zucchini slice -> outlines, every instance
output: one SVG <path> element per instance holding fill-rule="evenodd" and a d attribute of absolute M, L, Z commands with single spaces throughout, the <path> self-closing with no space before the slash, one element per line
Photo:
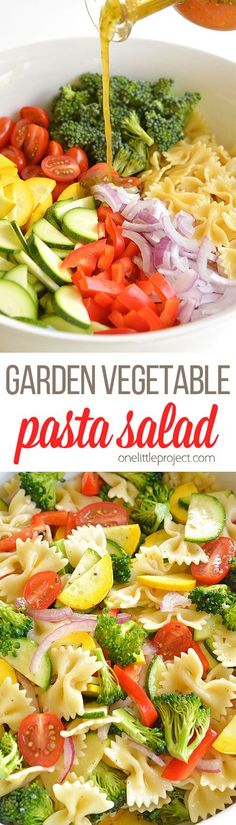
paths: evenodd
<path fill-rule="evenodd" d="M 185 530 L 185 538 L 187 541 L 201 543 L 213 540 L 221 534 L 224 527 L 226 518 L 225 509 L 221 502 L 214 496 L 202 493 L 196 493 L 191 496 Z"/>
<path fill-rule="evenodd" d="M 34 223 L 32 229 L 33 233 L 50 247 L 58 247 L 62 249 L 69 250 L 73 249 L 74 245 L 72 241 L 57 229 L 53 226 L 44 218 L 42 218 Z"/>
<path fill-rule="evenodd" d="M 60 223 L 61 223 L 65 214 L 73 209 L 78 208 L 82 208 L 91 209 L 95 210 L 95 201 L 92 195 L 87 197 L 73 200 L 74 199 L 70 199 L 63 201 L 57 201 L 51 209 L 52 211 L 52 216 Z"/>
<path fill-rule="evenodd" d="M 92 242 L 98 240 L 98 219 L 96 210 L 83 208 L 75 208 L 66 212 L 62 221 L 62 226 L 65 233 L 74 241 L 80 241 L 84 243 Z"/>
<path fill-rule="evenodd" d="M 162 678 L 165 672 L 165 665 L 163 661 L 162 657 L 156 654 L 150 664 L 147 671 L 146 678 L 146 686 L 147 692 L 152 702 L 157 695 L 157 689 Z"/>
<path fill-rule="evenodd" d="M 4 278 L 3 280 L 0 280 L 0 313 L 12 318 L 26 318 L 29 320 L 33 321 L 37 320 L 37 309 L 36 304 L 27 290 L 14 281 L 8 281 Z"/>
<path fill-rule="evenodd" d="M 59 288 L 54 295 L 54 307 L 56 314 L 60 315 L 67 321 L 89 332 L 91 328 L 89 316 L 86 307 L 84 306 L 82 298 L 77 288 L 72 285 L 66 285 Z"/>
<path fill-rule="evenodd" d="M 71 283 L 71 270 L 61 268 L 61 260 L 47 244 L 33 233 L 28 243 L 28 247 L 29 253 L 38 266 L 50 277 L 50 279 L 60 286 L 66 283 Z"/>
<path fill-rule="evenodd" d="M 22 249 L 22 244 L 12 226 L 7 220 L 3 219 L 0 222 L 0 250 L 7 253 L 17 251 Z"/>

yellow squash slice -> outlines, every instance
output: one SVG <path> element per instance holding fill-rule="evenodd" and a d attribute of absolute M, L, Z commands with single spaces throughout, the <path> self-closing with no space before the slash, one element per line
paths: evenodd
<path fill-rule="evenodd" d="M 74 570 L 73 577 L 73 581 L 69 581 L 59 597 L 60 602 L 72 608 L 85 611 L 94 607 L 104 599 L 111 588 L 113 584 L 113 573 L 111 556 L 107 553 L 87 571 L 76 577 Z"/>

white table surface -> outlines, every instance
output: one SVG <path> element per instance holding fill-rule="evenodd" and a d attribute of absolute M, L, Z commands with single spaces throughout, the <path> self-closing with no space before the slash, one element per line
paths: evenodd
<path fill-rule="evenodd" d="M 67 37 L 74 37 L 76 33 L 86 36 L 97 36 L 96 30 L 90 20 L 83 0 L 68 0 L 64 3 L 52 0 L 12 0 L 10 3 L 4 3 L 4 10 L 1 16 L 0 39 L 0 50 L 44 40 Z M 212 53 L 220 55 L 236 62 L 236 31 L 228 32 L 219 32 L 201 28 L 186 21 L 171 8 L 169 8 L 135 25 L 132 37 L 143 37 L 179 43 L 183 45 L 190 45 Z"/>

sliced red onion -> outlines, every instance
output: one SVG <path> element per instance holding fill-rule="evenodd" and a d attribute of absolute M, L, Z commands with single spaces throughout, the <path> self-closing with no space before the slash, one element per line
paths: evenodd
<path fill-rule="evenodd" d="M 135 742 L 132 738 L 127 736 L 126 739 L 128 741 L 132 744 L 132 747 L 145 755 L 151 760 L 161 767 L 163 767 L 165 763 L 164 762 L 160 757 L 149 749 L 142 745 Z"/>
<path fill-rule="evenodd" d="M 174 222 L 176 229 L 178 230 L 187 237 L 192 237 L 194 233 L 195 225 L 195 221 L 193 216 L 181 210 L 176 216 Z"/>
<path fill-rule="evenodd" d="M 123 236 L 129 239 L 134 241 L 139 248 L 141 253 L 142 259 L 143 268 L 146 273 L 150 275 L 153 270 L 153 253 L 152 248 L 149 243 L 146 239 L 142 237 L 142 235 L 136 232 L 129 230 L 123 230 Z"/>
<path fill-rule="evenodd" d="M 196 240 L 190 239 L 179 233 L 175 228 L 172 221 L 170 216 L 167 211 L 162 217 L 161 222 L 167 236 L 173 241 L 179 245 L 181 249 L 185 250 L 196 251 L 198 250 L 198 244 Z"/>
<path fill-rule="evenodd" d="M 30 665 L 30 671 L 35 674 L 40 668 L 42 660 L 44 655 L 50 648 L 53 644 L 68 633 L 69 634 L 72 629 L 71 621 L 70 623 L 66 623 L 61 625 L 52 632 L 45 637 L 39 646 L 36 650 L 32 658 Z M 94 622 L 91 621 L 81 622 L 81 619 L 73 622 L 73 632 L 84 630 L 90 632 L 94 630 Z"/>
<path fill-rule="evenodd" d="M 206 772 L 211 773 L 217 773 L 221 772 L 222 766 L 221 761 L 220 759 L 216 759 L 212 758 L 214 759 L 203 759 L 199 761 L 196 767 L 197 770 Z"/>
<path fill-rule="evenodd" d="M 28 696 L 32 699 L 33 704 L 36 711 L 39 711 L 39 706 L 37 697 L 33 686 L 31 682 L 24 676 L 16 670 L 17 679 L 18 681 L 26 692 Z"/>
<path fill-rule="evenodd" d="M 75 749 L 73 737 L 72 736 L 64 739 L 64 768 L 62 776 L 58 779 L 59 784 L 63 783 L 70 772 L 73 766 L 74 761 L 75 757 Z"/>
<path fill-rule="evenodd" d="M 131 614 L 126 613 L 128 614 L 122 613 L 124 614 L 120 613 L 122 614 L 118 614 L 116 618 L 118 624 L 122 624 L 130 620 L 131 618 Z"/>
<path fill-rule="evenodd" d="M 187 597 L 177 592 L 173 591 L 166 594 L 163 598 L 160 603 L 160 610 L 164 612 L 168 612 L 178 606 L 185 607 L 191 606 L 191 603 Z"/>
<path fill-rule="evenodd" d="M 81 621 L 81 624 L 87 623 L 89 620 L 89 623 L 94 623 L 94 628 L 95 628 L 97 619 L 97 615 L 93 614 L 82 614 L 73 612 L 71 608 L 67 607 L 59 609 L 52 608 L 39 610 L 40 609 L 33 609 L 29 607 L 28 610 L 28 615 L 36 621 L 40 621 L 52 623 L 56 623 L 68 619 L 72 622 Z"/>

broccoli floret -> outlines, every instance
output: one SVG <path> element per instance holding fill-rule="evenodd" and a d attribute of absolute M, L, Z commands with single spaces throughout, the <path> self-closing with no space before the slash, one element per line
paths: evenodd
<path fill-rule="evenodd" d="M 121 146 L 114 159 L 113 166 L 119 174 L 125 177 L 129 177 L 144 171 L 147 167 L 148 158 L 147 147 L 142 140 L 134 139 L 128 143 Z"/>
<path fill-rule="evenodd" d="M 149 495 L 147 490 L 145 494 L 140 494 L 136 497 L 134 505 L 130 512 L 130 517 L 133 522 L 139 524 L 143 535 L 148 535 L 157 530 L 169 512 L 169 507 L 168 502 L 159 501 L 152 489 Z"/>
<path fill-rule="evenodd" d="M 154 108 L 146 112 L 145 121 L 146 128 L 148 132 L 157 146 L 158 150 L 162 153 L 167 151 L 178 142 L 183 139 L 184 135 L 183 125 L 181 119 L 176 116 L 171 117 L 169 120 L 161 115 L 158 110 Z"/>
<path fill-rule="evenodd" d="M 113 571 L 114 580 L 117 582 L 125 582 L 129 581 L 131 575 L 132 561 L 131 557 L 122 548 L 118 546 L 117 552 L 111 552 L 111 556 Z"/>
<path fill-rule="evenodd" d="M 17 742 L 15 738 L 10 731 L 4 733 L 0 742 L 0 780 L 6 779 L 9 775 L 16 771 L 21 767 L 22 757 L 18 748 Z"/>
<path fill-rule="evenodd" d="M 65 149 L 78 145 L 82 146 L 87 152 L 89 147 L 92 136 L 92 130 L 90 127 L 89 123 L 85 124 L 69 118 L 60 124 L 53 122 L 51 128 L 50 133 L 53 139 L 61 141 Z"/>
<path fill-rule="evenodd" d="M 145 630 L 133 620 L 128 621 L 121 625 L 119 625 L 115 617 L 109 616 L 106 609 L 98 617 L 95 633 L 95 637 L 100 646 L 108 650 L 110 658 L 112 662 L 126 666 L 137 660 L 135 659 L 140 653 L 142 644 L 147 635 Z"/>
<path fill-rule="evenodd" d="M 93 100 L 97 100 L 98 94 L 102 92 L 102 76 L 98 73 L 90 73 L 89 72 L 81 74 L 78 80 L 78 84 L 73 88 L 77 88 L 80 90 L 85 90 L 89 97 L 90 102 Z"/>
<path fill-rule="evenodd" d="M 158 754 L 162 753 L 166 748 L 164 734 L 162 728 L 158 727 L 150 728 L 140 723 L 138 719 L 135 718 L 125 710 L 121 709 L 113 710 L 114 723 L 116 728 L 120 731 L 125 733 L 137 743 L 143 745 Z"/>
<path fill-rule="evenodd" d="M 219 584 L 211 586 L 199 587 L 194 588 L 189 595 L 190 600 L 196 605 L 197 610 L 209 612 L 214 615 L 221 615 L 222 609 L 231 605 L 234 600 L 233 594 L 227 585 L 223 584 Z"/>
<path fill-rule="evenodd" d="M 37 472 L 22 472 L 19 474 L 20 478 L 20 485 L 33 500 L 40 509 L 45 510 L 53 510 L 56 505 L 57 482 L 63 480 L 65 474 L 54 472 L 43 473 Z"/>
<path fill-rule="evenodd" d="M 38 781 L 34 781 L 26 786 L 15 790 L 8 794 L 0 798 L 0 820 L 3 825 L 43 825 L 44 821 L 53 813 L 53 805 L 52 801 L 44 787 Z"/>
<path fill-rule="evenodd" d="M 163 110 L 164 116 L 168 118 L 177 117 L 181 120 L 182 124 L 184 124 L 196 106 L 199 102 L 201 98 L 200 94 L 196 93 L 186 92 L 182 97 L 176 98 L 167 98 L 164 102 L 163 106 Z"/>
<path fill-rule="evenodd" d="M 214 615 L 218 615 L 224 624 L 229 630 L 236 631 L 236 594 L 225 584 L 220 584 L 218 585 L 203 587 L 196 587 L 189 595 L 189 597 L 196 606 L 197 610 L 202 610 L 210 613 Z"/>
<path fill-rule="evenodd" d="M 157 82 L 152 83 L 153 97 L 155 98 L 159 98 L 163 99 L 171 97 L 173 93 L 173 86 L 174 82 L 173 79 L 167 78 L 165 78 L 161 77 Z"/>
<path fill-rule="evenodd" d="M 112 814 L 113 813 L 126 804 L 126 785 L 127 777 L 123 772 L 110 766 L 101 760 L 96 768 L 91 772 L 90 778 L 94 784 L 98 786 L 106 795 L 108 799 L 113 802 Z"/>
<path fill-rule="evenodd" d="M 159 823 L 159 825 L 179 825 L 180 822 L 187 822 L 189 819 L 189 813 L 186 801 L 187 794 L 185 789 L 175 788 L 171 794 L 169 803 L 164 804 L 162 807 L 151 812 L 147 811 L 143 813 L 144 820 Z"/>
<path fill-rule="evenodd" d="M 134 485 L 140 492 L 145 493 L 146 489 L 151 487 L 155 488 L 157 484 L 159 488 L 162 481 L 163 474 L 158 472 L 118 472 L 118 475 L 134 484 Z M 166 497 L 168 498 L 168 494 L 167 487 L 164 485 L 162 485 L 166 487 L 165 492 Z"/>
<path fill-rule="evenodd" d="M 233 557 L 230 562 L 230 571 L 226 578 L 224 579 L 224 583 L 228 585 L 233 592 L 236 593 L 236 557 Z"/>
<path fill-rule="evenodd" d="M 99 671 L 99 676 L 101 683 L 101 688 L 99 696 L 97 698 L 97 702 L 101 704 L 105 704 L 110 705 L 123 698 L 124 698 L 124 695 L 117 678 L 113 670 L 107 663 L 102 650 L 99 648 L 94 651 L 94 653 L 99 662 L 102 662 L 102 667 Z"/>
<path fill-rule="evenodd" d="M 6 657 L 9 653 L 14 656 L 17 656 L 17 651 L 20 645 L 18 640 L 26 637 L 33 626 L 33 622 L 31 618 L 20 612 L 15 610 L 13 606 L 6 604 L 2 601 L 0 601 L 0 654 Z"/>
<path fill-rule="evenodd" d="M 200 743 L 204 737 L 209 727 L 210 721 L 210 708 L 206 707 L 198 696 L 193 693 L 185 694 L 172 693 L 174 694 L 162 694 L 155 699 L 155 706 L 160 714 L 164 729 L 166 745 L 169 754 L 187 763 L 192 753 Z"/>
<path fill-rule="evenodd" d="M 142 140 L 149 147 L 153 145 L 154 141 L 152 137 L 142 128 L 139 118 L 136 112 L 133 110 L 123 119 L 122 124 L 122 129 L 125 135 L 132 135 Z"/>
<path fill-rule="evenodd" d="M 78 90 L 75 91 L 69 83 L 61 88 L 59 94 L 53 104 L 52 116 L 54 122 L 61 123 L 67 119 L 79 117 L 81 106 L 87 105 L 90 101 L 90 97 L 87 90 L 80 91 Z"/>

